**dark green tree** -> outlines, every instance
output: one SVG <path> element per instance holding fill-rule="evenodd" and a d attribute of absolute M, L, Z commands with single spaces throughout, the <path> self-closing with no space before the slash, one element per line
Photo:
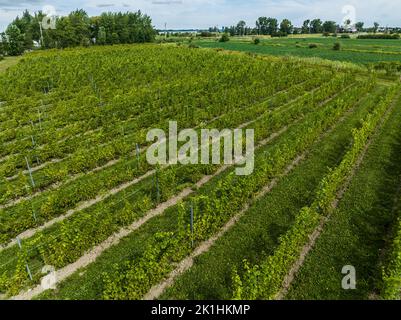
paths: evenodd
<path fill-rule="evenodd" d="M 7 39 L 6 50 L 7 54 L 13 56 L 21 55 L 24 51 L 24 37 L 20 30 L 16 25 L 12 24 L 11 23 L 6 30 L 5 34 Z"/>
<path fill-rule="evenodd" d="M 267 21 L 267 33 L 270 35 L 276 34 L 278 30 L 278 20 L 274 18 L 268 18 Z"/>
<path fill-rule="evenodd" d="M 6 56 L 7 42 L 7 38 L 4 32 L 0 33 L 0 61 L 5 54 Z"/>
<path fill-rule="evenodd" d="M 100 26 L 102 27 L 99 27 L 99 30 L 97 35 L 97 39 L 96 43 L 100 45 L 103 45 L 107 43 L 107 37 L 106 30 L 104 26 Z"/>
<path fill-rule="evenodd" d="M 364 29 L 364 22 L 357 22 L 355 25 L 356 28 L 358 32 L 362 32 Z"/>
<path fill-rule="evenodd" d="M 317 34 L 315 33 L 321 33 L 323 32 L 322 21 L 319 19 L 315 19 L 310 22 L 311 29 L 311 33 Z"/>
<path fill-rule="evenodd" d="M 378 30 L 380 25 L 379 24 L 378 22 L 374 22 L 374 26 L 373 29 L 374 33 L 377 33 Z"/>
<path fill-rule="evenodd" d="M 27 10 L 23 13 L 22 17 L 17 17 L 11 25 L 9 32 L 6 32 L 7 40 L 3 45 L 5 51 L 14 53 L 21 52 L 27 49 L 32 49 L 34 40 L 41 44 L 43 48 L 62 48 L 80 46 L 87 46 L 96 43 L 100 45 L 106 44 L 151 42 L 155 39 L 156 31 L 152 26 L 152 22 L 149 16 L 143 14 L 139 11 L 135 12 L 117 13 L 104 13 L 100 16 L 96 17 L 89 17 L 87 13 L 83 10 L 76 10 L 64 17 L 57 17 L 55 23 L 56 29 L 44 28 L 42 24 L 45 15 L 40 11 L 31 16 Z M 23 49 L 20 48 L 21 40 L 23 44 Z M 7 39 L 11 36 L 11 42 Z"/>
<path fill-rule="evenodd" d="M 305 20 L 303 23 L 303 25 L 301 29 L 302 34 L 309 34 L 310 32 L 310 22 L 312 22 L 308 19 L 309 20 Z"/>
<path fill-rule="evenodd" d="M 337 31 L 337 26 L 335 21 L 325 21 L 322 26 L 323 30 L 323 32 L 334 33 Z"/>
<path fill-rule="evenodd" d="M 268 18 L 266 17 L 259 17 L 257 21 L 256 22 L 256 27 L 258 31 L 258 34 L 263 35 L 267 35 L 268 33 Z"/>
<path fill-rule="evenodd" d="M 286 19 L 285 19 L 281 22 L 280 27 L 280 31 L 284 34 L 290 34 L 292 33 L 294 28 L 290 20 Z"/>
<path fill-rule="evenodd" d="M 246 34 L 245 29 L 246 31 L 246 22 L 242 20 L 240 21 L 239 21 L 236 27 L 236 34 L 242 36 Z"/>

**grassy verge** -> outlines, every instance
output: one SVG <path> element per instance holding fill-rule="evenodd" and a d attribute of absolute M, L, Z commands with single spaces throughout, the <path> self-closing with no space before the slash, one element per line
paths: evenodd
<path fill-rule="evenodd" d="M 343 199 L 339 204 L 338 210 L 334 213 L 317 242 L 314 248 L 307 258 L 287 296 L 288 299 L 364 299 L 373 298 L 375 292 L 380 286 L 381 267 L 380 262 L 387 234 L 395 219 L 395 213 L 393 212 L 394 196 L 398 188 L 401 171 L 401 135 L 399 131 L 399 124 L 401 120 L 401 100 L 399 99 L 395 110 L 379 136 L 371 146 L 358 172 Z M 343 290 L 341 284 L 342 278 L 341 269 L 347 265 L 351 265 L 356 268 L 357 276 L 357 290 Z"/>

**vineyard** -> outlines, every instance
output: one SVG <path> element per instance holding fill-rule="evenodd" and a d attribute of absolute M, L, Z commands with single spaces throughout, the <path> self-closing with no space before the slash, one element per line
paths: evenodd
<path fill-rule="evenodd" d="M 0 297 L 4 299 L 309 299 L 401 299 L 401 293 L 401 121 L 400 83 L 381 79 L 375 72 L 327 63 L 321 65 L 298 59 L 229 52 L 219 49 L 202 49 L 173 44 L 163 45 L 149 44 L 72 49 L 30 53 L 0 76 Z M 151 144 L 146 138 L 149 129 L 158 128 L 168 131 L 170 121 L 177 121 L 179 129 L 253 129 L 255 142 L 254 171 L 249 177 L 235 175 L 235 164 L 204 164 L 150 165 L 145 154 Z M 342 267 L 352 265 L 357 271 L 356 290 L 345 290 L 341 287 Z M 55 279 L 54 288 L 44 287 L 42 279 Z"/>

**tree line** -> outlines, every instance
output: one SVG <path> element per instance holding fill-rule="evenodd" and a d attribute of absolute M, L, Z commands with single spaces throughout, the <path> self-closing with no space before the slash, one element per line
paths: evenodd
<path fill-rule="evenodd" d="M 151 18 L 140 11 L 135 12 L 117 13 L 104 13 L 99 16 L 90 17 L 83 9 L 72 11 L 69 15 L 61 17 L 54 17 L 54 20 L 48 19 L 43 12 L 37 12 L 32 15 L 26 10 L 21 17 L 17 17 L 0 36 L 0 55 L 19 55 L 26 51 L 40 46 L 45 49 L 74 47 L 79 46 L 104 45 L 138 43 L 149 42 L 154 40 L 157 32 L 153 27 Z M 46 24 L 54 23 L 54 28 L 46 28 Z"/>
<path fill-rule="evenodd" d="M 259 17 L 254 26 L 247 26 L 246 22 L 242 20 L 235 25 L 227 27 L 223 27 L 223 31 L 233 36 L 258 35 L 285 36 L 289 34 L 309 34 L 332 33 L 363 32 L 377 33 L 380 26 L 376 21 L 373 26 L 369 28 L 365 28 L 364 22 L 358 22 L 354 24 L 349 20 L 343 25 L 339 25 L 334 21 L 322 21 L 321 19 L 305 20 L 301 27 L 295 27 L 289 19 L 284 19 L 280 22 L 276 18 L 268 17 Z M 220 31 L 216 26 L 208 29 L 210 33 Z M 400 32 L 401 28 L 391 30 L 396 32 Z"/>

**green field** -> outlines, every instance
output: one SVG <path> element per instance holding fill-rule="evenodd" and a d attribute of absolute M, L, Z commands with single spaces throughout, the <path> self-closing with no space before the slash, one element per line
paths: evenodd
<path fill-rule="evenodd" d="M 295 38 L 275 38 L 261 39 L 261 42 L 258 46 L 253 43 L 252 37 L 244 38 L 240 38 L 232 37 L 229 42 L 223 43 L 214 40 L 207 40 L 195 41 L 196 44 L 202 47 L 213 48 L 222 48 L 227 50 L 242 51 L 268 55 L 283 56 L 312 57 L 316 57 L 329 60 L 349 62 L 359 64 L 367 64 L 385 61 L 390 61 L 401 62 L 401 40 L 361 40 L 353 38 L 349 39 L 345 39 L 329 37 L 304 37 L 300 36 Z M 335 42 L 341 43 L 341 51 L 334 51 L 333 48 Z M 317 48 L 310 49 L 308 44 L 317 44 Z"/>
<path fill-rule="evenodd" d="M 401 96 L 399 83 L 360 66 L 318 60 L 286 58 L 281 55 L 312 56 L 360 64 L 382 61 L 380 57 L 400 59 L 401 48 L 398 41 L 342 40 L 343 52 L 331 51 L 333 39 L 318 38 L 312 39 L 291 38 L 287 39 L 264 39 L 259 46 L 238 38 L 223 44 L 208 40 L 195 42 L 204 48 L 193 48 L 180 44 L 122 45 L 35 52 L 27 55 L 0 75 L 0 294 L 2 298 L 29 299 L 93 299 L 97 300 L 184 299 L 400 299 L 401 273 L 399 258 L 401 180 L 400 149 Z M 198 134 L 203 129 L 254 129 L 254 171 L 249 175 L 237 176 L 234 164 L 186 164 L 156 165 L 149 163 L 146 153 L 151 144 L 146 138 L 148 131 L 155 128 L 167 130 L 172 120 L 178 122 L 179 130 L 193 128 Z M 341 285 L 344 265 L 354 266 L 357 273 L 356 290 L 345 290 Z M 53 289 L 42 286 L 40 281 L 45 277 L 55 280 Z M 319 44 L 317 49 L 305 48 L 312 41 Z M 264 55 L 251 55 L 238 51 L 250 51 Z M 219 47 L 230 50 L 210 50 Z"/>

